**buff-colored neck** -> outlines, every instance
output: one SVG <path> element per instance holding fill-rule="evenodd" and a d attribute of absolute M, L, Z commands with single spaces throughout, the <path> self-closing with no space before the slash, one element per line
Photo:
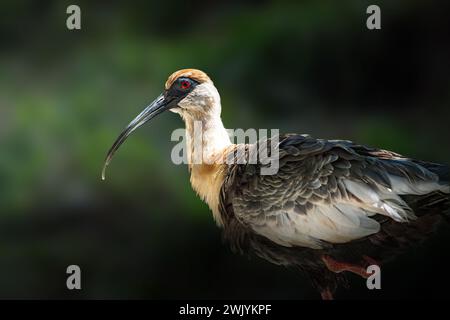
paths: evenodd
<path fill-rule="evenodd" d="M 194 165 L 203 164 L 212 164 L 217 162 L 217 158 L 221 156 L 224 149 L 231 145 L 230 139 L 226 130 L 224 127 L 220 117 L 206 115 L 200 118 L 193 118 L 190 116 L 184 116 L 186 128 L 186 136 L 187 158 L 191 169 Z"/>
<path fill-rule="evenodd" d="M 183 115 L 186 127 L 186 136 L 187 158 L 191 175 L 190 179 L 192 187 L 209 206 L 218 225 L 222 225 L 222 221 L 218 210 L 220 189 L 222 185 L 226 168 L 223 157 L 227 154 L 227 150 L 232 146 L 227 132 L 219 116 L 215 115 L 205 115 L 192 117 L 191 115 Z"/>

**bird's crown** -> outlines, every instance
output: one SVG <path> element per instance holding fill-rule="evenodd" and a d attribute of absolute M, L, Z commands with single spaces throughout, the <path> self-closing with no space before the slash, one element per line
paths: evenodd
<path fill-rule="evenodd" d="M 169 89 L 176 80 L 181 77 L 184 77 L 192 79 L 200 83 L 209 82 L 213 83 L 212 82 L 208 75 L 204 72 L 200 70 L 196 69 L 181 69 L 171 74 L 165 84 L 165 89 Z"/>

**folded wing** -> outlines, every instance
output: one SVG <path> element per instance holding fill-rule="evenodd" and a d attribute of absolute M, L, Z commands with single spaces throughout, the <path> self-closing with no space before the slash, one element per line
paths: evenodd
<path fill-rule="evenodd" d="M 421 195 L 434 192 L 450 192 L 448 182 L 441 181 L 438 175 L 421 163 L 384 150 L 372 149 L 345 141 L 318 140 L 305 135 L 288 135 L 281 137 L 279 147 L 279 171 L 273 175 L 260 175 L 261 164 L 232 165 L 229 169 L 221 194 L 222 209 L 224 216 L 232 214 L 241 223 L 255 232 L 282 246 L 299 246 L 320 249 L 332 244 L 343 243 L 362 238 L 378 232 L 381 228 L 376 216 L 386 216 L 402 224 L 416 218 L 414 213 L 401 196 L 406 195 Z M 247 145 L 247 152 L 254 152 L 258 145 Z M 271 141 L 261 141 L 260 145 Z"/>

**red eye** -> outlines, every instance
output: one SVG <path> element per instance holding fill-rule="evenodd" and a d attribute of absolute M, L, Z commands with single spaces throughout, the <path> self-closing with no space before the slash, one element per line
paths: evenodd
<path fill-rule="evenodd" d="M 185 90 L 189 88 L 191 85 L 192 84 L 188 81 L 186 80 L 182 80 L 180 85 L 181 89 Z"/>

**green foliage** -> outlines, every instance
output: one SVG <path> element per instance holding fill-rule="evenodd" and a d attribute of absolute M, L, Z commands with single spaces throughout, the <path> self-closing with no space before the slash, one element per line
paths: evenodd
<path fill-rule="evenodd" d="M 448 145 L 449 87 L 448 73 L 443 69 L 448 63 L 448 48 L 441 44 L 445 32 L 437 10 L 426 2 L 398 1 L 383 1 L 383 31 L 370 34 L 365 27 L 367 1 L 345 1 L 267 2 L 248 4 L 208 1 L 198 4 L 182 1 L 161 2 L 139 1 L 134 4 L 81 1 L 82 31 L 68 31 L 65 27 L 67 1 L 32 2 L 16 1 L 0 1 L 0 257 L 0 265 L 13 268 L 13 261 L 33 261 L 37 275 L 51 261 L 57 260 L 64 265 L 73 255 L 88 263 L 106 264 L 102 257 L 115 264 L 120 259 L 114 249 L 127 251 L 125 243 L 138 234 L 143 246 L 128 254 L 130 259 L 143 256 L 148 248 L 163 251 L 169 238 L 184 237 L 199 238 L 196 227 L 213 221 L 209 210 L 190 188 L 187 167 L 171 164 L 171 131 L 183 125 L 177 115 L 166 113 L 135 133 L 120 150 L 108 169 L 106 182 L 99 179 L 106 152 L 126 124 L 162 91 L 167 76 L 177 69 L 191 67 L 202 69 L 209 73 L 222 94 L 224 124 L 231 128 L 279 128 L 281 132 L 312 133 L 315 137 L 349 139 L 432 161 L 445 162 L 450 156 Z M 424 19 L 433 26 L 428 34 L 417 32 L 415 23 Z M 100 287 L 91 294 L 108 291 L 108 285 L 96 283 Z M 426 49 L 423 39 L 437 44 L 433 50 Z M 71 256 L 63 253 L 66 247 L 72 248 Z M 143 286 L 144 290 L 156 290 L 153 285 Z M 85 219 L 80 225 L 73 216 Z M 36 283 L 36 288 L 46 287 L 44 283 Z"/>

